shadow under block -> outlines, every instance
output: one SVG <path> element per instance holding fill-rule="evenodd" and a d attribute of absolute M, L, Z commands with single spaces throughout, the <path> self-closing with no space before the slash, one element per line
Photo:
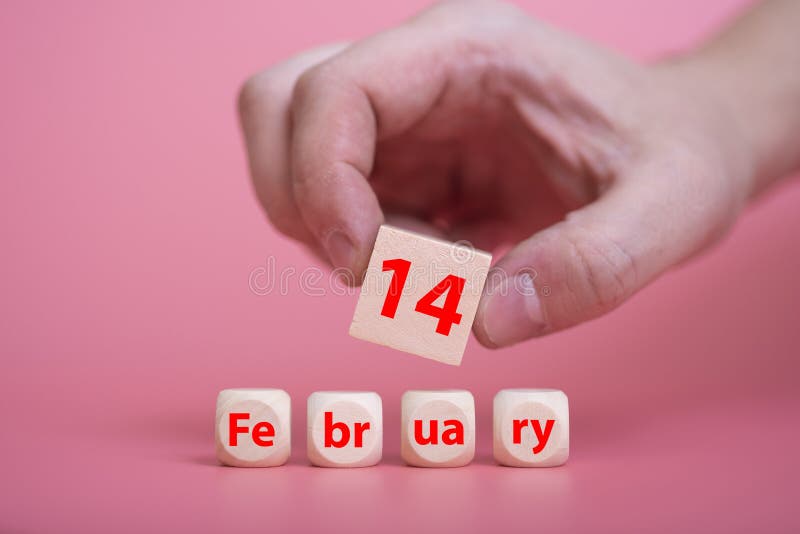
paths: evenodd
<path fill-rule="evenodd" d="M 517 467 L 551 467 L 565 464 L 569 455 L 569 413 L 567 396 L 561 391 L 553 389 L 506 389 L 501 391 L 494 397 L 493 416 L 493 451 L 495 460 L 502 465 Z"/>
<path fill-rule="evenodd" d="M 379 230 L 349 332 L 354 337 L 452 365 L 460 365 L 491 262 L 491 255 L 473 248 L 443 241 L 383 224 Z"/>
<path fill-rule="evenodd" d="M 282 465 L 288 460 L 291 448 L 290 397 L 285 391 L 278 389 L 239 388 L 222 390 L 217 397 L 215 434 L 217 460 L 226 465 L 240 467 L 266 467 Z"/>
<path fill-rule="evenodd" d="M 373 392 L 331 391 L 313 392 L 309 397 L 307 405 L 307 455 L 313 465 L 324 467 L 363 467 L 375 465 L 381 460 L 383 436 L 382 427 L 382 404 L 380 396 Z"/>
<path fill-rule="evenodd" d="M 435 390 L 431 391 L 411 390 L 403 395 L 401 403 L 401 456 L 407 464 L 419 467 L 458 467 L 466 465 L 472 461 L 475 451 L 475 405 L 473 395 L 467 390 Z"/>

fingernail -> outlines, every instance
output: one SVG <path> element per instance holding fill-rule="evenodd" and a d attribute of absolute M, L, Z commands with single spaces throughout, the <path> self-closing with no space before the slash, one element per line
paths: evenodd
<path fill-rule="evenodd" d="M 353 244 L 343 231 L 333 230 L 328 235 L 324 243 L 328 256 L 335 268 L 352 268 L 352 264 L 355 252 L 355 248 Z"/>
<path fill-rule="evenodd" d="M 523 273 L 499 283 L 489 296 L 484 311 L 484 330 L 491 343 L 498 346 L 507 346 L 524 340 L 542 333 L 546 327 L 540 301 L 536 293 L 532 277 L 527 273 Z"/>

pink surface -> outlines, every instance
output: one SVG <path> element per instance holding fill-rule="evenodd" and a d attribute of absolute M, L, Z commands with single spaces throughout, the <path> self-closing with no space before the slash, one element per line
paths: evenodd
<path fill-rule="evenodd" d="M 274 257 L 278 268 L 306 268 L 311 258 L 267 227 L 250 191 L 234 111 L 236 89 L 247 74 L 306 46 L 365 34 L 395 23 L 418 9 L 422 2 L 222 2 L 213 7 L 200 2 L 6 2 L 0 22 L 0 170 L 1 243 L 0 282 L 0 417 L 0 532 L 269 531 L 397 531 L 475 530 L 798 531 L 798 414 L 800 263 L 800 182 L 785 185 L 751 208 L 725 243 L 683 269 L 669 274 L 612 315 L 579 328 L 505 351 L 491 352 L 471 341 L 461 368 L 453 368 L 354 340 L 346 335 L 356 296 L 308 297 L 291 280 L 289 294 L 256 295 L 247 285 L 251 272 Z M 734 11 L 740 1 L 552 1 L 529 2 L 529 11 L 641 58 L 688 46 Z M 572 458 L 563 469 L 525 470 L 496 467 L 490 460 L 491 397 L 498 389 L 516 386 L 555 386 L 569 393 L 572 413 Z M 242 385 L 283 387 L 293 396 L 295 453 L 289 466 L 266 471 L 217 467 L 213 454 L 213 410 L 217 390 Z M 348 471 L 311 468 L 304 462 L 304 400 L 311 391 L 333 388 L 378 390 L 385 403 L 385 461 L 379 467 Z M 455 470 L 414 469 L 399 465 L 399 397 L 406 388 L 461 387 L 474 391 L 478 405 L 478 459 L 472 466 Z"/>

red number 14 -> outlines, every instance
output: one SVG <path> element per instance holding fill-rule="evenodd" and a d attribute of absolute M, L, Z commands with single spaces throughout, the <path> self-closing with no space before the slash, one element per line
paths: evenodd
<path fill-rule="evenodd" d="M 452 325 L 460 323 L 462 315 L 457 312 L 458 304 L 466 282 L 464 278 L 453 275 L 448 275 L 428 292 L 417 301 L 415 311 L 434 317 L 439 319 L 436 329 L 437 333 L 447 336 L 450 332 Z M 383 261 L 383 271 L 393 271 L 389 289 L 381 311 L 381 315 L 391 318 L 395 317 L 401 294 L 411 266 L 411 262 L 401 259 L 392 259 Z M 437 306 L 433 303 L 446 292 L 443 306 Z"/>

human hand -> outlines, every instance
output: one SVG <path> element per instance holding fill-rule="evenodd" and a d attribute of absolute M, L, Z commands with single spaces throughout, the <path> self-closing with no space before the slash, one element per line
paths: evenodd
<path fill-rule="evenodd" d="M 455 240 L 463 238 L 487 250 L 513 243 L 511 250 L 499 259 L 478 310 L 474 330 L 482 344 L 497 348 L 574 325 L 608 312 L 673 265 L 706 247 L 728 227 L 751 193 L 755 162 L 736 134 L 726 106 L 676 64 L 645 67 L 528 17 L 516 7 L 488 2 L 452 2 L 435 6 L 402 25 L 351 45 L 333 45 L 302 54 L 252 77 L 240 93 L 240 111 L 255 189 L 272 223 L 284 234 L 304 242 L 328 258 L 335 267 L 351 269 L 358 280 L 364 273 L 379 225 L 386 221 Z M 496 291 L 501 283 L 535 291 Z"/>

